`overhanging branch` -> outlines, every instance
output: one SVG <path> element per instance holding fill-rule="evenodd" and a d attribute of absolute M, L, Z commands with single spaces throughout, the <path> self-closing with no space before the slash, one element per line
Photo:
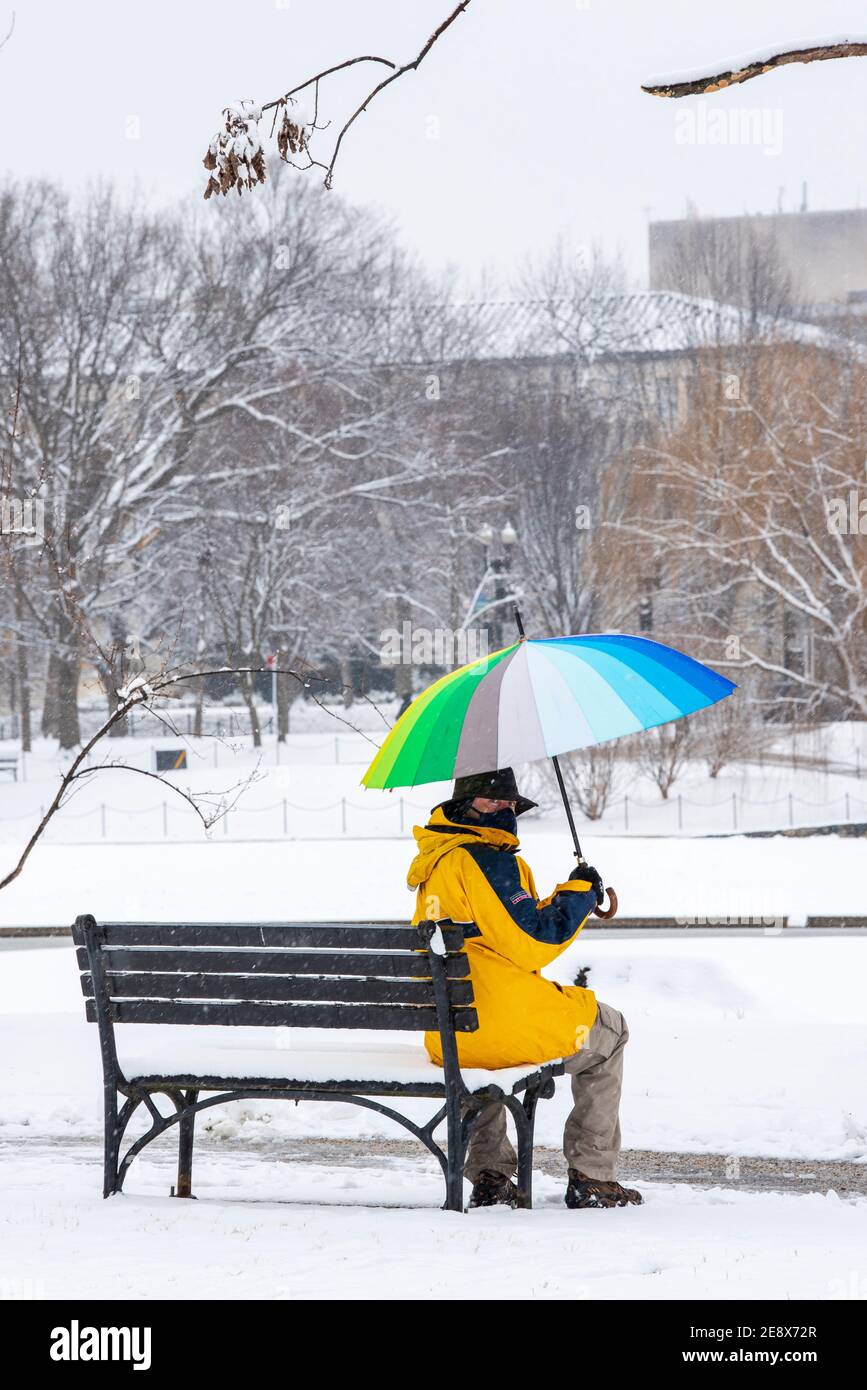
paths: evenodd
<path fill-rule="evenodd" d="M 693 95 L 710 94 L 761 76 L 770 71 L 794 63 L 806 63 L 867 55 L 867 39 L 817 42 L 741 60 L 729 68 L 715 67 L 707 74 L 695 77 L 675 75 L 651 79 L 640 88 L 648 94 L 669 98 L 679 98 Z"/>
<path fill-rule="evenodd" d="M 273 110 L 272 137 L 277 127 L 277 118 L 282 110 L 283 119 L 277 131 L 277 141 L 280 157 L 294 167 L 305 171 L 315 167 L 325 170 L 325 188 L 332 188 L 335 166 L 345 138 L 352 126 L 381 92 L 408 73 L 417 70 L 437 42 L 468 7 L 472 0 L 461 0 L 434 31 L 413 59 L 400 65 L 392 60 L 376 55 L 362 55 L 331 66 L 289 89 L 284 94 L 261 105 L 248 101 L 235 103 L 224 109 L 224 129 L 213 138 L 203 161 L 211 173 L 204 195 L 206 199 L 216 193 L 226 194 L 234 187 L 239 194 L 266 179 L 265 162 L 257 124 L 266 111 Z M 328 128 L 318 123 L 320 84 L 328 77 L 361 63 L 374 63 L 391 69 L 388 75 L 376 84 L 339 130 L 330 158 L 326 161 L 314 158 L 310 145 L 315 132 Z M 298 95 L 313 87 L 314 115 L 308 122 L 290 113 Z M 307 158 L 307 164 L 296 164 L 289 153 Z"/>

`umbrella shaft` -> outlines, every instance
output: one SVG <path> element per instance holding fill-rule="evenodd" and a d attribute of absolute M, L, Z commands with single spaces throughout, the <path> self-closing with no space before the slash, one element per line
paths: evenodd
<path fill-rule="evenodd" d="M 577 858 L 583 862 L 583 857 L 572 813 L 557 756 L 552 756 L 552 761 L 560 790 Z"/>

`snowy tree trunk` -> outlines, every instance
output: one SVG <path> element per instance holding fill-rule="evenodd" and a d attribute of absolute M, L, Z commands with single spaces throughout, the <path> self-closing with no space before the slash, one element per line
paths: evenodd
<path fill-rule="evenodd" d="M 203 719 L 205 690 L 204 681 L 201 681 L 197 686 L 194 716 L 194 736 L 198 738 L 203 736 Z"/>
<path fill-rule="evenodd" d="M 15 615 L 18 629 L 15 640 L 21 748 L 23 752 L 31 752 L 32 740 L 32 698 L 27 644 L 23 632 L 24 623 L 23 600 L 20 585 L 16 580 L 15 587 Z"/>
<path fill-rule="evenodd" d="M 57 732 L 57 708 L 56 704 L 57 694 L 57 656 L 52 650 L 49 654 L 44 683 L 44 687 L 41 722 L 40 728 L 42 736 L 48 738 L 55 737 Z"/>
<path fill-rule="evenodd" d="M 60 748 L 66 750 L 76 747 L 81 741 L 78 705 L 78 694 L 81 666 L 80 658 L 75 654 L 59 660 L 56 668 L 55 703 L 55 728 Z"/>
<path fill-rule="evenodd" d="M 258 748 L 262 747 L 261 728 L 255 698 L 255 690 L 249 677 L 244 677 L 241 682 L 241 693 L 248 712 L 253 747 Z"/>
<path fill-rule="evenodd" d="M 81 742 L 78 706 L 78 691 L 81 667 L 80 656 L 68 646 L 71 635 L 68 624 L 62 618 L 58 625 L 58 647 L 50 653 L 45 689 L 42 720 L 42 732 L 45 737 L 56 737 L 62 750 L 76 747 Z"/>
<path fill-rule="evenodd" d="M 280 744 L 285 742 L 289 731 L 289 713 L 291 701 L 294 692 L 290 689 L 290 685 L 298 685 L 285 675 L 277 675 L 276 680 L 277 710 L 277 740 Z M 290 655 L 288 650 L 282 645 L 277 648 L 276 663 L 279 667 L 287 667 L 290 663 Z"/>

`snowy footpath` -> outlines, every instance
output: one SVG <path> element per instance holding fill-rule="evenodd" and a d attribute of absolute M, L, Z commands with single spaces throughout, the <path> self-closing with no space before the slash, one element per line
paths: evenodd
<path fill-rule="evenodd" d="M 31 1153 L 22 1145 L 16 1162 L 4 1157 L 0 1220 L 0 1296 L 8 1298 L 119 1298 L 142 1299 L 229 1298 L 410 1299 L 414 1298 L 569 1299 L 847 1299 L 867 1297 L 867 1201 L 825 1193 L 791 1195 L 658 1183 L 642 1184 L 646 1204 L 640 1208 L 569 1212 L 562 1204 L 563 1181 L 537 1173 L 534 1210 L 483 1209 L 463 1215 L 441 1211 L 442 1185 L 431 1161 L 422 1158 L 348 1167 L 268 1160 L 267 1155 L 201 1154 L 196 1166 L 197 1201 L 175 1201 L 167 1195 L 172 1176 L 172 1154 L 142 1161 L 124 1195 L 101 1201 L 98 1145 L 79 1155 L 73 1147 L 44 1148 L 37 1143 Z"/>
<path fill-rule="evenodd" d="M 641 1182 L 646 1205 L 625 1210 L 568 1212 L 562 1204 L 563 1178 L 537 1169 L 534 1211 L 487 1210 L 460 1215 L 443 1212 L 440 1172 L 430 1156 L 374 1152 L 354 1163 L 331 1161 L 312 1145 L 310 1159 L 286 1156 L 289 1140 L 395 1137 L 396 1130 L 380 1117 L 346 1105 L 242 1103 L 209 1114 L 194 1168 L 194 1203 L 170 1199 L 175 1144 L 166 1136 L 132 1166 L 124 1196 L 101 1200 L 100 1075 L 96 1028 L 85 1023 L 72 944 L 62 941 L 0 950 L 0 1297 L 107 1297 L 232 1297 L 408 1298 L 413 1296 L 519 1298 L 863 1298 L 867 1292 L 867 1199 L 809 1183 L 803 1193 L 752 1190 L 734 1180 L 702 1186 L 660 1181 Z M 743 1155 L 867 1163 L 866 1022 L 862 1001 L 867 937 L 622 940 L 601 934 L 584 936 L 556 966 L 559 979 L 585 964 L 598 995 L 623 1011 L 630 1025 L 622 1116 L 625 1147 L 708 1155 Z M 538 1141 L 556 1150 L 570 1100 L 565 1078 L 554 1100 L 540 1106 Z M 404 1101 L 407 1113 L 428 1114 L 430 1102 Z"/>

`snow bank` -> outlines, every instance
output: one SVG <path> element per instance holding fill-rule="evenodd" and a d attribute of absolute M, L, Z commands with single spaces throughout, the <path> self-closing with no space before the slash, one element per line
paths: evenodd
<path fill-rule="evenodd" d="M 0 894 L 0 926 L 69 924 L 78 913 L 89 912 L 105 920 L 410 920 L 414 900 L 404 881 L 415 846 L 408 834 L 400 839 L 297 841 L 276 842 L 120 845 L 38 845 L 20 878 Z M 598 837 L 582 833 L 583 852 L 618 890 L 621 916 L 662 916 L 689 919 L 716 917 L 774 920 L 787 915 L 792 925 L 803 924 L 807 915 L 860 914 L 867 912 L 863 840 L 828 835 L 805 841 L 781 836 L 760 839 L 731 837 L 698 840 Z M 567 875 L 574 862 L 566 834 L 530 830 L 521 841 L 543 895 Z"/>

